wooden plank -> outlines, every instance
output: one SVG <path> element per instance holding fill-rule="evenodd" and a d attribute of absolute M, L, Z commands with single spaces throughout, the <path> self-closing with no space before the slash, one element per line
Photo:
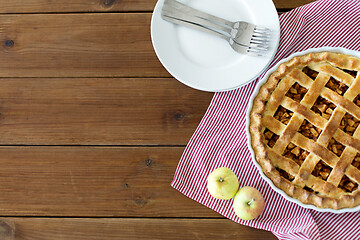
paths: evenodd
<path fill-rule="evenodd" d="M 166 71 L 157 58 L 152 46 L 150 36 L 150 25 L 151 13 L 106 14 L 61 14 L 7 15 L 0 15 L 0 49 L 0 77 L 170 77 L 170 74 Z"/>
<path fill-rule="evenodd" d="M 150 34 L 150 25 L 151 13 L 136 14 L 132 13 L 124 14 L 108 14 L 70 14 L 0 15 L 0 77 L 153 77 L 166 77 L 170 76 L 157 59 L 151 43 Z"/>
<path fill-rule="evenodd" d="M 161 240 L 174 240 L 193 239 L 202 240 L 215 239 L 254 240 L 260 239 L 264 240 L 269 239 L 276 239 L 276 237 L 270 232 L 255 229 L 238 224 L 226 219 L 149 219 L 145 218 L 139 219 L 116 219 L 112 218 L 104 219 L 75 219 L 43 218 L 5 218 L 1 225 L 0 238 L 3 240 L 60 240 L 111 240 L 115 239 L 142 240 L 154 239 Z"/>
<path fill-rule="evenodd" d="M 145 1 L 137 0 L 71 0 L 51 1 L 51 3 L 47 0 L 29 0 L 25 1 L 19 0 L 8 1 L 0 0 L 1 9 L 0 7 L 0 13 L 27 13 L 50 12 L 94 12 L 92 11 L 101 12 L 126 11 L 152 11 L 157 1 L 155 0 L 149 0 Z M 305 4 L 314 1 L 312 0 L 274 0 L 275 6 L 278 8 L 294 8 Z M 5 2 L 2 5 L 1 2 Z"/>
<path fill-rule="evenodd" d="M 118 78 L 90 78 L 86 79 L 76 78 L 64 79 L 34 78 L 2 78 L 0 82 L 0 145 L 22 144 L 29 145 L 169 145 L 185 145 L 188 141 L 206 110 L 213 94 L 195 90 L 185 86 L 174 79 L 168 78 L 157 79 L 153 78 L 138 79 Z"/>
<path fill-rule="evenodd" d="M 315 1 L 316 0 L 273 0 L 274 3 L 276 7 L 277 8 L 281 10 L 282 9 L 290 9 L 298 7 Z"/>
<path fill-rule="evenodd" d="M 49 2 L 48 0 L 28 0 L 24 1 L 16 0 L 9 3 L 2 0 L 0 2 L 1 8 L 0 13 L 28 13 L 59 12 L 99 12 L 128 11 L 149 11 L 153 9 L 157 1 L 155 0 L 149 0 L 145 1 L 141 0 L 58 0 Z"/>
<path fill-rule="evenodd" d="M 0 147 L 0 216 L 68 216 L 97 217 L 102 216 L 115 217 L 199 217 L 222 218 L 219 214 L 182 195 L 170 186 L 179 159 L 184 150 L 180 147 L 31 147 Z"/>

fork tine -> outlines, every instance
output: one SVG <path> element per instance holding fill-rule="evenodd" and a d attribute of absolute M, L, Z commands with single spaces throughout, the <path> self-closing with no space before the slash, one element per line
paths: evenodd
<path fill-rule="evenodd" d="M 250 43 L 249 48 L 253 49 L 254 50 L 265 51 L 269 48 L 268 47 L 267 45 L 262 45 L 254 43 Z"/>
<path fill-rule="evenodd" d="M 253 36 L 256 36 L 268 39 L 271 38 L 271 32 L 267 30 L 260 30 L 254 29 L 253 34 Z"/>
<path fill-rule="evenodd" d="M 257 35 L 265 37 L 269 37 L 272 35 L 266 32 L 263 32 L 254 30 L 253 33 L 255 35 Z"/>
<path fill-rule="evenodd" d="M 264 35 L 253 33 L 253 36 L 252 34 L 251 39 L 256 39 L 261 41 L 262 40 L 266 40 L 269 38 L 265 35 Z"/>
<path fill-rule="evenodd" d="M 271 30 L 265 27 L 255 26 L 254 30 L 265 32 L 271 32 Z"/>
<path fill-rule="evenodd" d="M 268 31 L 264 30 L 260 30 L 255 28 L 254 31 L 255 32 L 266 34 L 268 34 Z"/>
<path fill-rule="evenodd" d="M 252 43 L 251 43 L 249 47 L 250 47 L 255 50 L 262 51 L 266 51 L 270 48 L 269 47 L 268 45 L 260 45 Z"/>
<path fill-rule="evenodd" d="M 252 49 L 260 51 L 266 51 L 270 48 L 267 46 L 263 46 L 251 43 L 249 47 L 251 46 Z"/>
<path fill-rule="evenodd" d="M 251 45 L 256 46 L 266 48 L 271 44 L 268 42 L 263 42 L 255 41 L 251 40 L 249 44 L 249 46 L 253 46 Z"/>
<path fill-rule="evenodd" d="M 259 37 L 255 37 L 253 36 L 250 40 L 250 42 L 255 42 L 264 44 L 268 44 L 269 42 L 270 41 L 266 38 Z"/>
<path fill-rule="evenodd" d="M 262 30 L 268 30 L 268 28 L 264 27 L 262 27 L 257 25 L 256 24 L 255 29 Z"/>
<path fill-rule="evenodd" d="M 247 55 L 256 56 L 264 56 L 267 54 L 265 52 L 261 51 L 255 51 L 251 49 L 248 49 L 247 51 Z"/>
<path fill-rule="evenodd" d="M 271 36 L 271 35 L 264 32 L 259 32 L 254 30 L 253 32 L 253 36 L 257 36 L 265 38 L 270 38 Z"/>
<path fill-rule="evenodd" d="M 265 37 L 271 37 L 271 34 L 269 34 L 262 32 L 253 31 L 253 35 L 255 35 Z"/>
<path fill-rule="evenodd" d="M 268 49 L 268 45 L 255 43 L 250 43 L 249 46 L 251 48 L 261 50 L 266 50 Z"/>

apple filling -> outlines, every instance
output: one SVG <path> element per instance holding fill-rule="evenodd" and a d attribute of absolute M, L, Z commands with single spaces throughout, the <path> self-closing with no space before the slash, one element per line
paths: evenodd
<path fill-rule="evenodd" d="M 339 157 L 340 157 L 345 148 L 345 146 L 338 142 L 333 138 L 331 138 L 329 143 L 328 145 L 328 149 L 333 152 L 333 153 Z"/>
<path fill-rule="evenodd" d="M 343 189 L 346 192 L 352 192 L 358 188 L 358 184 L 350 179 L 345 175 L 344 175 L 339 184 L 339 188 Z"/>
<path fill-rule="evenodd" d="M 280 105 L 275 113 L 274 118 L 286 125 L 288 124 L 290 120 L 293 115 L 293 112 L 281 106 Z"/>
<path fill-rule="evenodd" d="M 357 71 L 347 70 L 348 69 L 343 69 L 341 70 L 349 74 L 353 77 L 355 78 L 357 75 Z"/>
<path fill-rule="evenodd" d="M 360 170 L 360 153 L 357 153 L 354 159 L 353 160 L 352 165 Z"/>
<path fill-rule="evenodd" d="M 353 101 L 356 105 L 360 107 L 360 94 L 358 95 L 357 95 Z"/>
<path fill-rule="evenodd" d="M 279 175 L 286 179 L 290 181 L 291 183 L 292 179 L 293 181 L 295 177 L 291 175 L 285 171 L 279 168 L 275 168 L 277 169 L 277 171 L 281 174 Z"/>
<path fill-rule="evenodd" d="M 312 176 L 313 175 L 316 177 L 318 177 L 324 180 L 327 180 L 328 176 L 329 176 L 331 171 L 332 171 L 332 168 L 326 164 L 323 160 L 320 160 L 316 165 L 312 172 Z"/>
<path fill-rule="evenodd" d="M 308 76 L 314 80 L 315 80 L 318 74 L 319 73 L 307 67 L 304 67 L 302 71 Z"/>
<path fill-rule="evenodd" d="M 358 119 L 347 113 L 346 113 L 342 120 L 341 121 L 339 128 L 344 131 L 344 132 L 349 134 L 350 136 L 354 136 L 353 135 L 360 122 Z"/>
<path fill-rule="evenodd" d="M 265 139 L 265 143 L 271 148 L 274 146 L 279 137 L 279 136 L 274 133 L 268 129 L 265 129 L 264 134 Z"/>
<path fill-rule="evenodd" d="M 324 85 L 340 95 L 342 95 L 343 96 L 346 91 L 347 91 L 348 87 L 346 84 L 339 81 L 338 81 L 332 77 L 330 77 L 330 78 L 326 85 Z"/>
<path fill-rule="evenodd" d="M 316 127 L 306 120 L 304 120 L 298 131 L 300 133 L 306 137 L 315 141 L 316 141 L 319 136 L 320 135 L 322 130 Z"/>
<path fill-rule="evenodd" d="M 306 186 L 303 188 L 303 189 L 309 192 L 313 192 L 315 191 L 314 190 Z M 316 193 L 317 193 L 319 192 L 314 192 Z"/>
<path fill-rule="evenodd" d="M 312 107 L 311 110 L 318 114 L 324 118 L 328 120 L 331 116 L 333 112 L 336 107 L 333 103 L 319 96 Z"/>
<path fill-rule="evenodd" d="M 289 143 L 282 155 L 285 157 L 292 159 L 295 162 L 300 166 L 301 166 L 305 159 L 309 154 L 309 152 L 297 146 L 292 143 Z"/>
<path fill-rule="evenodd" d="M 307 89 L 303 87 L 296 82 L 297 83 L 293 84 L 289 90 L 285 95 L 286 96 L 298 102 L 300 102 L 303 98 L 307 92 Z"/>

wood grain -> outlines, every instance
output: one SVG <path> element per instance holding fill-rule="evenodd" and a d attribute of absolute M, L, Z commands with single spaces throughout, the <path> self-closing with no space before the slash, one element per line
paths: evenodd
<path fill-rule="evenodd" d="M 40 13 L 47 12 L 51 13 L 58 12 L 99 12 L 128 11 L 151 11 L 154 7 L 157 1 L 155 0 L 89 0 L 51 0 L 53 1 L 45 0 L 29 0 L 23 1 L 17 0 L 5 3 L 5 0 L 0 0 L 1 9 L 0 7 L 0 13 Z"/>
<path fill-rule="evenodd" d="M 290 9 L 298 7 L 315 1 L 316 0 L 273 0 L 274 3 L 276 7 L 277 8 L 281 10 L 282 9 Z"/>
<path fill-rule="evenodd" d="M 174 79 L 168 78 L 157 79 L 153 78 L 138 79 L 118 78 L 89 78 L 85 79 L 73 78 L 68 79 L 64 78 L 2 78 L 0 82 L 0 145 L 22 144 L 29 145 L 165 145 L 186 145 L 203 115 L 212 97 L 212 94 L 195 90 L 185 86 Z"/>
<path fill-rule="evenodd" d="M 156 0 L 149 0 L 145 1 L 137 0 L 60 0 L 56 1 L 42 0 L 25 0 L 27 1 L 17 0 L 7 1 L 1 0 L 0 3 L 1 4 L 0 13 L 26 13 L 49 12 L 90 12 L 94 11 L 98 12 L 127 11 L 152 11 L 156 3 Z M 314 1 L 312 0 L 272 0 L 277 8 L 294 8 L 305 4 Z M 2 5 L 1 2 L 5 2 Z"/>
<path fill-rule="evenodd" d="M 0 15 L 0 77 L 153 77 L 170 77 L 169 73 L 163 68 L 156 56 L 151 43 L 150 32 L 151 13 L 105 14 L 70 14 Z"/>
<path fill-rule="evenodd" d="M 210 239 L 259 240 L 276 239 L 272 233 L 243 226 L 226 219 L 149 219 L 145 218 L 139 219 L 116 219 L 112 218 L 104 219 L 75 219 L 41 218 L 5 218 L 6 223 L 0 224 L 4 231 L 0 233 L 1 240 L 99 240 L 112 240 L 116 239 L 141 240 L 155 239 L 158 240 L 180 240 L 189 239 L 206 240 Z"/>
<path fill-rule="evenodd" d="M 179 193 L 170 186 L 178 161 L 183 151 L 180 147 L 43 147 L 0 147 L 0 212 L 2 216 L 68 216 L 99 217 L 103 216 L 112 217 L 200 217 L 221 218 L 220 215 Z"/>

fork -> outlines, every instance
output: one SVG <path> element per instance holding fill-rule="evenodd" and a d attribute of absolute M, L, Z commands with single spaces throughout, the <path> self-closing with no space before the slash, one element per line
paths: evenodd
<path fill-rule="evenodd" d="M 206 28 L 200 25 L 199 25 L 179 19 L 172 17 L 170 17 L 163 15 L 163 19 L 176 24 L 182 25 L 198 30 L 212 34 L 222 38 L 228 41 L 233 50 L 241 54 L 247 55 L 258 56 L 263 56 L 263 54 L 262 50 L 259 50 L 250 46 L 246 46 L 239 44 L 235 42 L 229 37 L 211 29 Z"/>
<path fill-rule="evenodd" d="M 165 0 L 163 8 L 166 11 L 175 10 L 174 14 L 178 13 L 182 13 L 186 15 L 183 16 L 193 16 L 199 20 L 203 20 L 202 24 L 211 24 L 210 27 L 214 27 L 216 30 L 216 25 L 220 30 L 227 31 L 231 35 L 235 42 L 248 46 L 249 44 L 254 43 L 254 44 L 259 43 L 268 42 L 271 30 L 264 27 L 257 26 L 253 24 L 241 21 L 232 22 L 215 16 L 198 10 L 190 7 L 175 0 Z"/>
<path fill-rule="evenodd" d="M 162 17 L 163 19 L 174 23 L 183 25 L 215 35 L 228 41 L 233 49 L 238 52 L 243 54 L 258 55 L 265 55 L 268 48 L 271 34 L 270 30 L 266 28 L 260 27 L 250 23 L 237 21 L 238 22 L 231 22 L 221 18 L 208 14 L 185 5 L 175 0 L 165 0 L 162 10 Z"/>

